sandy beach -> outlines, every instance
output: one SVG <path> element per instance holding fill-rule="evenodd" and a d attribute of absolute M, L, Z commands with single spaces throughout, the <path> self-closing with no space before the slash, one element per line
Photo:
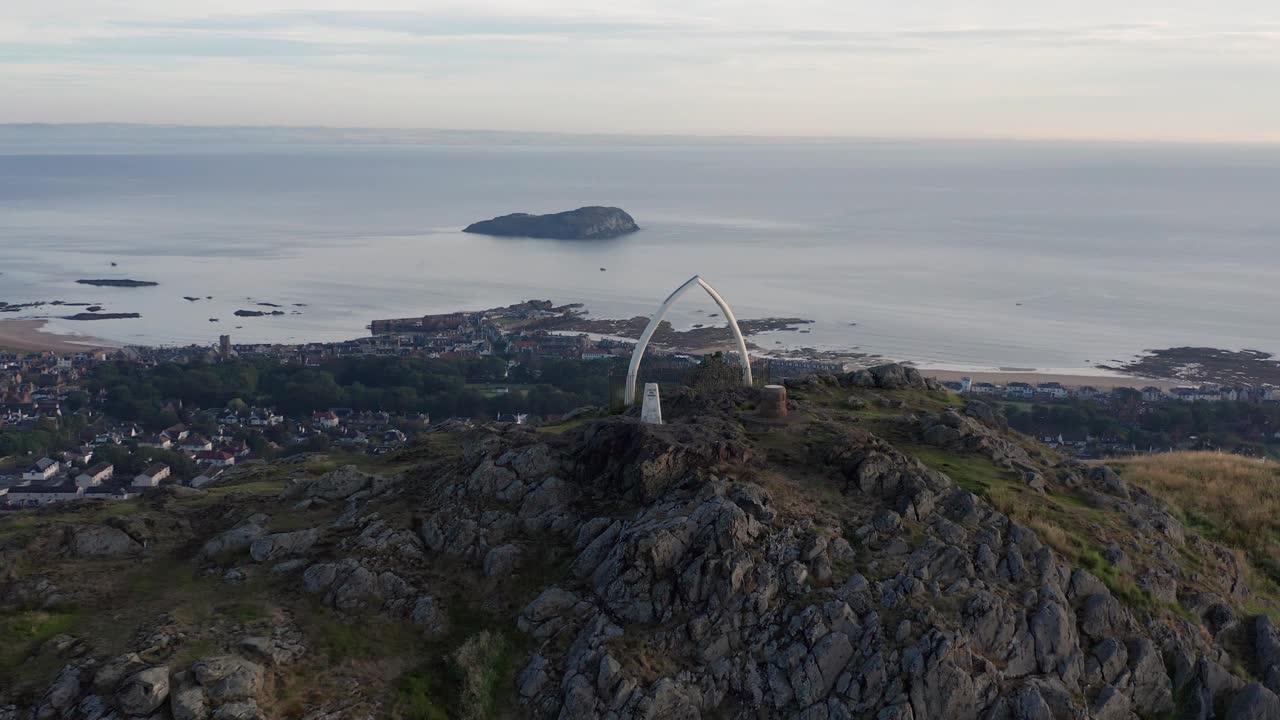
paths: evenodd
<path fill-rule="evenodd" d="M 62 353 L 82 352 L 94 349 L 106 349 L 118 347 L 117 344 L 91 337 L 74 335 L 61 335 L 42 331 L 47 324 L 45 320 L 0 320 L 0 349 L 12 351 L 32 352 L 47 351 Z"/>
<path fill-rule="evenodd" d="M 920 369 L 922 375 L 944 381 L 958 381 L 964 377 L 970 377 L 975 382 L 987 382 L 1003 385 L 1012 382 L 1024 382 L 1034 384 L 1056 382 L 1068 387 L 1089 386 L 1101 389 L 1110 389 L 1118 387 L 1135 387 L 1155 386 L 1166 390 L 1185 384 L 1174 380 L 1145 378 L 1136 376 L 1108 375 L 1074 375 L 1033 372 L 980 372 L 934 369 Z"/>

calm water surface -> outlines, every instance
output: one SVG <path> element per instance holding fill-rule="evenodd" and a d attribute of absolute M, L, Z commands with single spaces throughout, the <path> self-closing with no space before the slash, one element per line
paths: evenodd
<path fill-rule="evenodd" d="M 710 279 L 743 317 L 796 316 L 818 320 L 810 334 L 778 333 L 758 342 L 864 351 L 939 365 L 1080 368 L 1158 347 L 1188 344 L 1280 351 L 1280 149 L 1031 143 L 746 141 L 141 128 L 0 126 L 0 301 L 101 302 L 109 312 L 142 312 L 143 319 L 56 325 L 128 343 L 211 343 L 224 331 L 239 341 L 334 340 L 355 337 L 371 319 L 495 306 L 531 298 L 586 302 L 593 314 L 611 317 L 648 313 L 670 290 L 696 272 Z M 457 231 L 472 221 L 514 211 L 547 212 L 591 204 L 619 205 L 633 214 L 644 231 L 618 240 L 591 243 L 489 238 Z M 87 288 L 73 282 L 87 277 L 127 277 L 161 282 L 149 289 Z M 707 321 L 710 301 L 689 295 L 674 319 L 681 325 Z M 232 312 L 274 302 L 300 315 L 239 320 Z"/>

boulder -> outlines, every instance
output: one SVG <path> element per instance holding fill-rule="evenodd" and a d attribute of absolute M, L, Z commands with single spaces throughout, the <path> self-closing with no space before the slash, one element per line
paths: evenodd
<path fill-rule="evenodd" d="M 63 716 L 74 707 L 80 693 L 82 675 L 80 669 L 74 666 L 66 666 L 62 670 L 44 694 L 37 712 L 36 717 L 41 718 L 50 718 Z"/>
<path fill-rule="evenodd" d="M 376 477 L 360 471 L 354 466 L 349 465 L 316 478 L 291 479 L 280 495 L 282 499 L 300 499 L 316 498 L 329 501 L 345 499 L 369 487 Z"/>
<path fill-rule="evenodd" d="M 204 558 L 215 558 L 241 552 L 249 547 L 258 539 L 267 534 L 268 530 L 269 517 L 264 514 L 254 514 L 231 529 L 214 537 L 204 544 L 199 555 Z"/>
<path fill-rule="evenodd" d="M 1253 682 L 1248 685 L 1233 698 L 1225 716 L 1226 720 L 1275 720 L 1280 719 L 1280 697 L 1258 682 Z"/>
<path fill-rule="evenodd" d="M 171 690 L 170 699 L 170 711 L 173 716 L 173 720 L 208 720 L 210 713 L 210 708 L 207 696 L 203 688 L 194 682 L 189 673 L 182 673 L 175 677 L 175 687 Z"/>
<path fill-rule="evenodd" d="M 125 680 L 115 694 L 114 703 L 117 709 L 128 715 L 148 715 L 161 707 L 168 698 L 170 689 L 169 668 L 165 666 L 159 666 L 140 671 Z"/>
<path fill-rule="evenodd" d="M 142 551 L 142 547 L 127 534 L 116 528 L 96 525 L 76 528 L 71 538 L 69 551 L 73 556 L 91 558 L 117 558 L 135 555 Z"/>
<path fill-rule="evenodd" d="M 250 547 L 250 555 L 257 562 L 271 562 L 298 555 L 305 555 L 317 541 L 320 536 L 320 529 L 312 528 L 293 532 L 273 534 L 261 537 L 253 541 Z"/>
<path fill-rule="evenodd" d="M 204 690 L 211 702 L 218 705 L 254 699 L 262 691 L 265 681 L 265 671 L 262 666 L 236 655 L 226 655 L 207 658 L 192 665 L 191 673 Z"/>

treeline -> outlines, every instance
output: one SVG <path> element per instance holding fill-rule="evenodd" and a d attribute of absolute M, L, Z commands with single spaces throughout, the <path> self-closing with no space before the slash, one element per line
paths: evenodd
<path fill-rule="evenodd" d="M 1274 435 L 1280 428 L 1280 405 L 1239 402 L 1168 402 L 1144 405 L 1134 403 L 1131 398 L 1122 397 L 1110 402 L 1080 401 L 1024 406 L 1006 403 L 1005 410 L 1011 426 L 1020 431 L 1034 436 L 1088 434 L 1096 438 L 1112 438 L 1135 445 L 1140 449 L 1181 446 L 1194 439 L 1200 444 L 1231 450 L 1247 447 L 1261 449 L 1265 445 L 1280 442 Z"/>
<path fill-rule="evenodd" d="M 428 413 L 435 417 L 486 417 L 513 411 L 541 415 L 564 413 L 579 406 L 607 404 L 611 361 L 548 361 L 537 371 L 518 366 L 508 378 L 506 361 L 493 357 L 470 360 L 444 360 L 405 358 L 338 358 L 318 368 L 284 364 L 264 359 L 248 359 L 216 364 L 188 364 L 166 363 L 151 368 L 133 363 L 105 363 L 98 365 L 85 385 L 93 395 L 105 391 L 104 410 L 109 416 L 159 429 L 177 422 L 182 407 L 220 408 L 235 404 L 272 407 L 287 415 L 299 416 L 334 407 L 348 407 L 358 411 L 385 411 L 395 413 Z M 486 383 L 521 384 L 520 392 L 489 394 L 474 386 Z"/>

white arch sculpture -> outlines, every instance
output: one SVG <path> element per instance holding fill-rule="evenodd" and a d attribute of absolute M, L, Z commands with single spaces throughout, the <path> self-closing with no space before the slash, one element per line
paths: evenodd
<path fill-rule="evenodd" d="M 727 320 L 736 342 L 738 354 L 743 370 L 743 383 L 749 387 L 753 382 L 746 342 L 733 313 L 727 302 L 712 286 L 699 276 L 695 275 L 669 295 L 652 317 L 638 341 L 631 357 L 626 380 L 624 405 L 634 405 L 639 366 L 651 338 L 676 300 L 680 298 L 685 292 L 696 285 L 702 287 L 719 307 Z"/>

